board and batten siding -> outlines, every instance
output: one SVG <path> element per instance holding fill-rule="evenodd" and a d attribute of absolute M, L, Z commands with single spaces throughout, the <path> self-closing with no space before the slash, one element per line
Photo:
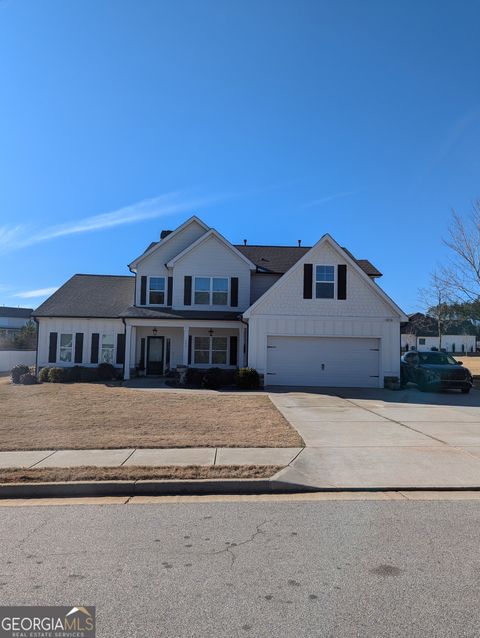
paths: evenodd
<path fill-rule="evenodd" d="M 121 319 L 107 319 L 57 318 L 39 318 L 38 337 L 38 368 L 55 365 L 61 366 L 64 365 L 75 365 L 73 364 L 49 363 L 49 334 L 52 332 L 67 334 L 83 333 L 83 342 L 82 363 L 76 364 L 88 367 L 94 367 L 98 364 L 90 364 L 91 338 L 92 333 L 105 334 L 113 334 L 115 346 L 117 342 L 117 334 L 123 334 L 125 328 Z M 114 365 L 121 367 L 119 363 Z"/>
<path fill-rule="evenodd" d="M 194 310 L 222 310 L 226 311 L 237 310 L 242 311 L 248 308 L 250 304 L 250 268 L 246 262 L 215 237 L 211 236 L 175 263 L 173 270 L 174 283 L 173 288 L 173 308 L 182 309 L 187 308 L 184 303 L 184 276 L 192 276 L 192 303 L 187 309 Z M 195 276 L 216 277 L 238 277 L 238 305 L 234 309 L 229 306 L 217 306 L 195 305 L 194 300 Z"/>
<path fill-rule="evenodd" d="M 165 266 L 165 264 L 188 247 L 207 232 L 197 221 L 193 220 L 189 225 L 173 237 L 168 238 L 164 245 L 160 244 L 149 256 L 144 258 L 138 265 L 137 270 L 136 305 L 140 305 L 140 281 L 141 276 L 163 276 L 167 277 L 172 274 Z"/>

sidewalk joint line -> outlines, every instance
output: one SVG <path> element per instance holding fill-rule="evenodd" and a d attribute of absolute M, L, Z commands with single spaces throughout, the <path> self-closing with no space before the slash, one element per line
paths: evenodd
<path fill-rule="evenodd" d="M 32 469 L 33 468 L 40 463 L 41 463 L 55 454 L 58 450 L 54 450 L 49 454 L 38 461 L 32 465 L 28 467 L 28 469 Z"/>
<path fill-rule="evenodd" d="M 137 450 L 139 448 L 134 448 L 133 450 L 124 460 L 119 466 L 120 467 L 122 467 L 132 456 Z"/>
<path fill-rule="evenodd" d="M 214 455 L 213 466 L 215 466 L 217 461 L 218 446 L 217 448 L 216 446 Z"/>

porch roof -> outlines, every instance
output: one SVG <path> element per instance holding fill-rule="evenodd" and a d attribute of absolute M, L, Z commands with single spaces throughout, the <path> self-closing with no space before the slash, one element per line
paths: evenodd
<path fill-rule="evenodd" d="M 241 312 L 207 311 L 185 310 L 173 310 L 170 308 L 158 308 L 130 306 L 120 316 L 126 318 L 153 319 L 194 320 L 238 321 L 241 316 Z"/>

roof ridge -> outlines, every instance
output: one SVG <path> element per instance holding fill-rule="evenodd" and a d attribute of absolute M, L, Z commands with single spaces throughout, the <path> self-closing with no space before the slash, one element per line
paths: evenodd
<path fill-rule="evenodd" d="M 309 249 L 313 247 L 309 246 L 282 245 L 260 244 L 232 244 L 236 247 L 247 248 L 251 247 L 266 248 L 292 248 L 299 249 L 297 248 L 305 249 Z"/>
<path fill-rule="evenodd" d="M 102 277 L 123 278 L 133 278 L 136 276 L 134 275 L 122 275 L 102 274 L 78 273 L 75 273 L 72 277 L 80 276 L 95 277 Z"/>

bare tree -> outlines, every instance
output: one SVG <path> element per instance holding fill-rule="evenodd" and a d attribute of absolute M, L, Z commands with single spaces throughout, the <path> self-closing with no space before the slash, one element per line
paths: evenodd
<path fill-rule="evenodd" d="M 450 298 L 460 302 L 477 301 L 480 297 L 480 200 L 473 204 L 471 213 L 464 219 L 453 209 L 452 218 L 447 237 L 444 241 L 445 245 L 451 250 L 451 257 L 442 269 L 439 277 Z"/>
<path fill-rule="evenodd" d="M 442 349 L 442 337 L 445 333 L 451 318 L 451 299 L 442 278 L 438 273 L 434 272 L 430 278 L 429 286 L 419 290 L 420 298 L 425 311 L 425 328 L 432 328 L 432 323 L 431 319 L 435 320 L 435 323 L 439 340 L 439 349 Z"/>

